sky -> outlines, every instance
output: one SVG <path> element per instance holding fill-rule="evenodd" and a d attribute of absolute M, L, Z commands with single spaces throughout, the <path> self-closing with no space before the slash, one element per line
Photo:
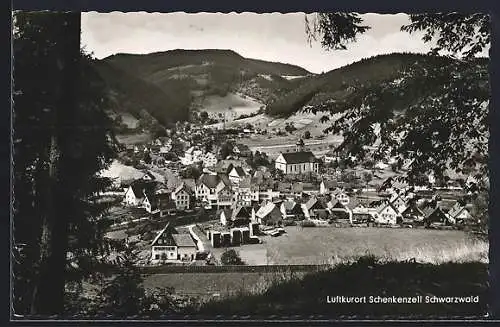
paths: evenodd
<path fill-rule="evenodd" d="M 292 64 L 300 66 L 314 73 L 325 72 L 374 55 L 395 52 L 427 52 L 431 46 L 422 41 L 419 34 L 412 35 L 400 31 L 400 27 L 409 22 L 407 14 L 363 14 L 364 24 L 371 26 L 370 30 L 357 38 L 356 42 L 349 45 L 347 50 L 324 50 L 318 42 L 308 43 L 305 27 L 305 13 L 277 13 L 264 14 L 246 13 L 231 13 L 227 14 L 209 13 L 188 14 L 179 12 L 175 13 L 123 13 L 119 12 L 105 13 L 90 12 L 82 14 L 82 44 L 99 59 L 118 53 L 131 53 L 140 54 L 177 49 L 231 49 L 244 57 Z"/>

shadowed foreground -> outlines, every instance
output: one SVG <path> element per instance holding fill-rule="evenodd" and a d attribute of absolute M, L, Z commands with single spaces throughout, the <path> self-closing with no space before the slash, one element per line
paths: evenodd
<path fill-rule="evenodd" d="M 486 316 L 488 299 L 487 288 L 487 265 L 482 263 L 448 263 L 439 265 L 399 262 L 379 264 L 373 259 L 369 257 L 352 264 L 339 266 L 328 271 L 309 274 L 302 278 L 298 277 L 273 285 L 261 294 L 253 295 L 240 294 L 239 296 L 206 303 L 200 307 L 197 313 L 207 317 L 216 315 L 220 318 L 233 316 L 253 318 L 305 318 L 324 319 L 331 318 L 350 319 L 398 318 L 417 319 L 446 318 L 450 319 L 481 318 Z M 345 304 L 327 303 L 327 296 L 364 296 L 369 297 L 370 295 L 383 297 L 400 296 L 404 297 L 423 296 L 423 303 L 382 304 L 366 303 Z M 425 303 L 425 296 L 448 297 L 478 297 L 478 303 Z"/>

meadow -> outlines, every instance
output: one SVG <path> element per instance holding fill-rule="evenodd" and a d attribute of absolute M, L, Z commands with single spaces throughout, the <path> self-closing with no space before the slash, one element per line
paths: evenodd
<path fill-rule="evenodd" d="M 262 236 L 263 244 L 245 245 L 235 248 L 245 262 L 251 265 L 277 265 L 312 264 L 335 264 L 353 261 L 362 256 L 372 255 L 381 260 L 390 261 L 398 261 L 414 259 L 416 262 L 438 264 L 448 262 L 482 262 L 487 263 L 488 253 L 488 246 L 487 242 L 475 239 L 465 232 L 456 230 L 443 230 L 392 228 L 342 228 L 326 227 L 304 228 L 297 226 L 285 227 L 286 233 L 278 237 Z M 222 253 L 224 249 L 213 249 L 216 258 Z"/>

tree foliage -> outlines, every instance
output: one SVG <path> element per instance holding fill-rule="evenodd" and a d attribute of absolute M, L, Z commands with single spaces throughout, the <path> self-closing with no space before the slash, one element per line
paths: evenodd
<path fill-rule="evenodd" d="M 466 186 L 487 188 L 487 142 L 489 135 L 487 120 L 490 93 L 487 60 L 474 57 L 490 45 L 489 17 L 484 14 L 451 14 L 432 14 L 410 15 L 410 24 L 402 27 L 403 32 L 424 31 L 423 41 L 436 43 L 427 61 L 438 59 L 436 55 L 447 51 L 461 59 L 440 59 L 441 65 L 427 65 L 422 61 L 403 67 L 399 76 L 388 78 L 379 82 L 353 86 L 348 94 L 340 100 L 324 103 L 312 109 L 340 115 L 325 132 L 342 133 L 344 140 L 337 150 L 342 150 L 360 159 L 370 156 L 377 159 L 393 156 L 397 157 L 400 165 L 405 160 L 412 162 L 405 178 L 412 183 L 421 173 L 432 173 L 436 176 L 442 176 L 450 169 L 460 174 L 466 168 L 475 167 L 474 182 Z M 324 42 L 323 46 L 328 49 L 343 48 L 343 41 L 352 40 L 352 36 L 361 33 L 354 25 L 363 23 L 358 16 L 345 16 L 345 21 L 334 20 L 319 14 L 320 26 L 343 25 L 312 29 L 307 32 L 322 35 Z M 344 31 L 336 36 L 338 30 Z"/>

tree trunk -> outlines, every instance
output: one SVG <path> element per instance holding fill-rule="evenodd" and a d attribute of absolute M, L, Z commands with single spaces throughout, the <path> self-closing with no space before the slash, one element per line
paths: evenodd
<path fill-rule="evenodd" d="M 68 242 L 68 226 L 73 207 L 71 176 L 69 164 L 71 163 L 68 153 L 71 136 L 67 137 L 75 128 L 74 120 L 76 115 L 78 102 L 77 89 L 79 74 L 80 42 L 80 13 L 67 13 L 62 20 L 61 31 L 54 40 L 58 46 L 58 51 L 54 52 L 59 70 L 53 73 L 58 74 L 57 80 L 55 108 L 52 109 L 50 145 L 48 167 L 44 192 L 45 211 L 42 220 L 41 248 L 40 257 L 40 270 L 35 288 L 31 310 L 31 314 L 47 315 L 62 314 L 64 310 L 65 276 L 66 261 Z"/>

